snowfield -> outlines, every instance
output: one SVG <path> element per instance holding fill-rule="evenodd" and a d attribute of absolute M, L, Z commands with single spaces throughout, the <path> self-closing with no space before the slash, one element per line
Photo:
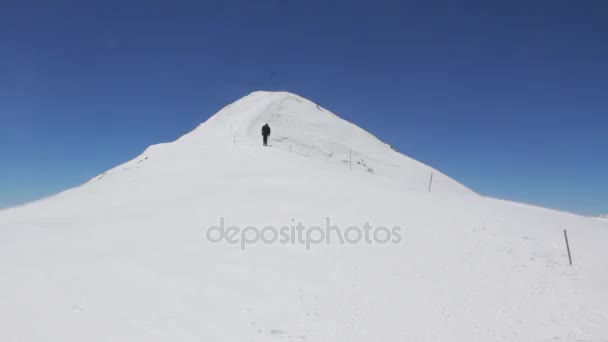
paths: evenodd
<path fill-rule="evenodd" d="M 194 130 L 172 143 L 150 146 L 142 155 L 93 178 L 88 183 L 55 196 L 17 208 L 0 211 L 0 341 L 331 341 L 533 341 L 608 341 L 608 221 L 484 197 L 442 173 L 397 152 L 368 133 L 307 100 L 290 93 L 255 92 L 225 108 Z M 218 224 L 222 216 L 228 225 L 245 226 L 324 225 L 326 218 L 343 229 L 364 224 L 402 228 L 400 243 L 315 244 L 308 250 L 301 243 L 252 243 L 244 250 L 227 242 L 213 243 L 207 239 L 207 228 Z M 267 121 L 272 129 L 269 147 L 263 148 L 259 129 Z M 563 230 L 567 229 L 574 266 L 569 265 Z"/>

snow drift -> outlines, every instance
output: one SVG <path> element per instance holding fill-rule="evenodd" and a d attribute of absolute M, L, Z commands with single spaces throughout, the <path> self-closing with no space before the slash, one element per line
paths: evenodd
<path fill-rule="evenodd" d="M 90 180 L 87 184 L 42 201 L 0 212 L 0 339 L 4 341 L 340 341 L 600 341 L 608 338 L 608 259 L 608 221 L 482 197 L 437 170 L 398 153 L 368 133 L 307 100 L 290 93 L 257 92 L 229 105 L 191 132 L 171 143 L 150 146 L 143 154 Z M 228 243 L 212 243 L 206 239 L 205 231 L 222 217 L 233 226 L 291 225 L 295 222 L 321 226 L 327 217 L 341 227 L 370 223 L 404 228 L 401 244 L 368 245 L 317 244 L 308 251 L 299 244 L 254 244 L 244 251 Z M 261 147 L 260 127 L 267 121 L 272 128 L 271 148 Z M 574 265 L 569 266 L 562 230 L 568 229 Z"/>

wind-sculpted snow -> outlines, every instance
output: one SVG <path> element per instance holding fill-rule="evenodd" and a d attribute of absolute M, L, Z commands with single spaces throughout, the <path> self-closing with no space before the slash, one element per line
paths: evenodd
<path fill-rule="evenodd" d="M 309 101 L 288 93 L 256 92 L 230 105 L 178 141 L 152 146 L 129 162 L 102 173 L 80 187 L 22 207 L 0 211 L 0 341 L 12 341 L 534 341 L 602 341 L 608 339 L 608 248 L 608 221 L 479 196 L 441 172 L 398 153 L 368 133 Z M 358 238 L 352 234 L 344 245 L 334 229 L 331 242 L 319 237 L 328 222 L 346 235 L 351 227 L 374 227 L 370 232 L 399 233 L 386 243 L 385 235 Z M 236 232 L 260 232 L 270 226 L 289 238 L 274 240 L 263 236 L 229 235 L 228 226 L 237 227 Z M 272 128 L 271 147 L 263 148 L 259 129 L 267 121 Z M 574 266 L 569 265 L 563 230 L 567 229 Z M 306 228 L 303 244 L 297 235 L 299 223 Z M 223 233 L 214 228 L 211 241 L 207 232 L 225 221 Z M 232 243 L 241 237 L 251 244 Z"/>

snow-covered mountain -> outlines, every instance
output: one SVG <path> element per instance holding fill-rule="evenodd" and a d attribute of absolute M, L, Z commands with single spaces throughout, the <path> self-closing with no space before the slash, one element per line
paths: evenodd
<path fill-rule="evenodd" d="M 0 341 L 382 341 L 601 341 L 608 338 L 608 249 L 608 221 L 483 197 L 442 173 L 397 152 L 368 133 L 315 104 L 291 93 L 257 92 L 229 105 L 191 132 L 171 143 L 150 146 L 143 154 L 96 177 L 84 185 L 26 206 L 0 211 Z M 243 234 L 237 243 L 209 241 L 209 228 L 224 222 L 226 227 L 287 227 L 290 233 L 299 221 L 308 227 L 324 227 L 328 221 L 339 231 L 365 226 L 399 228 L 399 238 L 387 243 L 341 243 L 336 239 L 307 245 L 298 242 L 250 243 L 243 248 Z M 262 147 L 260 128 L 266 121 L 272 128 L 270 147 Z M 569 265 L 563 230 L 567 229 L 574 266 Z"/>

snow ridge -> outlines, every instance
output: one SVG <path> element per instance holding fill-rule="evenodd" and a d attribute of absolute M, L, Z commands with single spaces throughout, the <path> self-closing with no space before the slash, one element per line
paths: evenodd
<path fill-rule="evenodd" d="M 409 157 L 395 151 L 387 144 L 381 141 L 371 134 L 322 107 L 300 96 L 286 92 L 271 92 L 257 91 L 225 107 L 191 132 L 171 143 L 151 146 L 141 155 L 127 163 L 94 178 L 96 179 L 123 169 L 137 168 L 137 163 L 146 158 L 164 158 L 168 155 L 180 155 L 188 159 L 197 158 L 201 146 L 219 146 L 223 148 L 238 146 L 248 146 L 258 148 L 261 143 L 260 129 L 264 123 L 268 123 L 272 130 L 270 140 L 271 150 L 290 154 L 312 162 L 340 165 L 342 170 L 346 172 L 353 170 L 366 173 L 390 181 L 400 183 L 402 188 L 423 192 L 428 190 L 432 175 L 433 187 L 436 192 L 449 193 L 474 194 L 471 190 L 437 170 Z"/>

